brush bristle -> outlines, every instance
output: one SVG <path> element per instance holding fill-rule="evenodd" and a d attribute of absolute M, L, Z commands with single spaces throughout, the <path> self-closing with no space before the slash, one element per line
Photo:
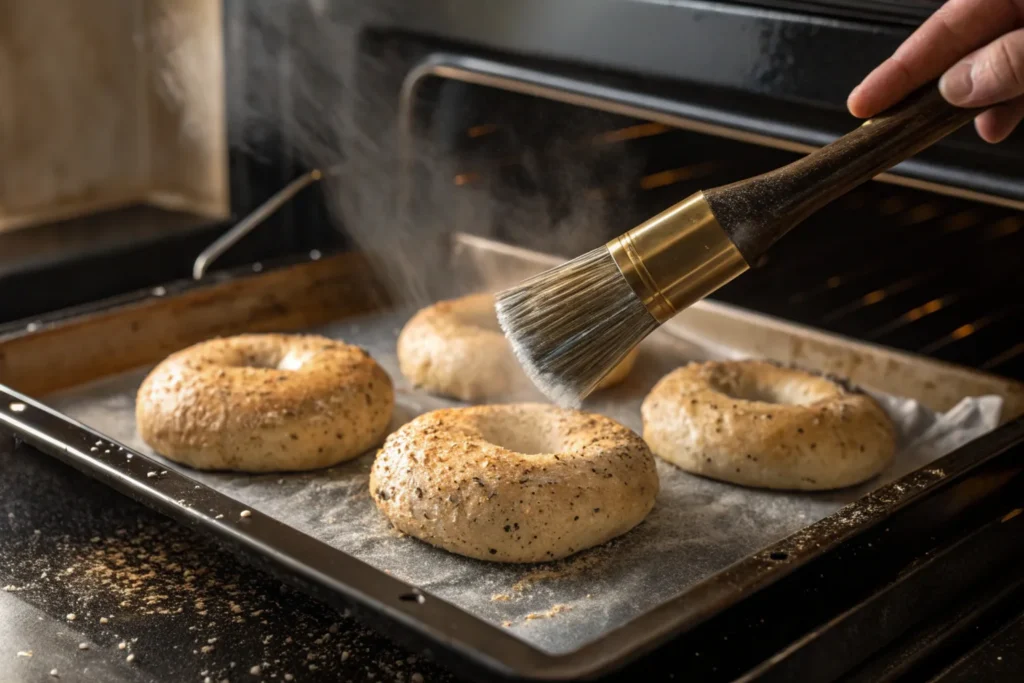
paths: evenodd
<path fill-rule="evenodd" d="M 547 397 L 562 406 L 576 407 L 619 362 L 658 325 L 622 275 L 606 247 L 602 246 L 569 262 L 540 274 L 496 295 L 498 320 L 527 375 Z"/>

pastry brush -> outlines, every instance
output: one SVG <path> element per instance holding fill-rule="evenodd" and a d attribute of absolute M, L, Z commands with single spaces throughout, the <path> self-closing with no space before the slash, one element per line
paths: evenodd
<path fill-rule="evenodd" d="M 529 279 L 496 295 L 498 319 L 528 377 L 551 399 L 562 405 L 577 405 L 645 337 L 680 311 L 736 278 L 790 230 L 831 201 L 941 139 L 973 119 L 981 110 L 954 107 L 944 100 L 933 83 L 830 144 L 782 168 L 751 178 L 697 193 L 593 251 Z"/>

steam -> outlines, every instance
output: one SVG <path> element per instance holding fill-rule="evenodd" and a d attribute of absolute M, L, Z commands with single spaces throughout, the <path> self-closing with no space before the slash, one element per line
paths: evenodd
<path fill-rule="evenodd" d="M 321 183 L 332 219 L 374 263 L 393 300 L 400 305 L 422 306 L 438 299 L 459 294 L 466 283 L 454 282 L 449 268 L 451 234 L 459 231 L 509 241 L 572 258 L 607 239 L 606 204 L 587 198 L 589 171 L 567 154 L 564 161 L 551 168 L 551 148 L 542 159 L 529 152 L 516 151 L 531 182 L 543 190 L 534 197 L 505 193 L 490 182 L 477 189 L 457 185 L 453 180 L 464 168 L 429 135 L 415 135 L 412 146 L 403 146 L 399 106 L 402 80 L 415 62 L 400 45 L 362 49 L 357 31 L 365 12 L 381 13 L 380 3 L 257 0 L 234 4 L 236 14 L 227 16 L 229 59 L 245 59 L 249 82 L 244 106 L 234 112 L 232 144 L 258 150 L 267 141 L 288 143 L 306 166 L 333 170 Z M 482 287 L 506 284 L 498 273 Z M 240 103 L 242 92 L 228 93 L 230 100 Z M 554 148 L 571 147 L 569 141 L 555 141 Z M 284 93 L 276 88 L 282 82 L 289 83 Z"/>

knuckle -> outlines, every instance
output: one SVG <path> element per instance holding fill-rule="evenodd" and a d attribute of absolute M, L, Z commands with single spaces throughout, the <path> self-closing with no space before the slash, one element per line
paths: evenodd
<path fill-rule="evenodd" d="M 997 41 L 995 53 L 993 57 L 992 67 L 1000 81 L 1014 87 L 1015 91 L 1024 91 L 1024 35 L 1018 40 L 1010 40 L 1009 38 Z"/>

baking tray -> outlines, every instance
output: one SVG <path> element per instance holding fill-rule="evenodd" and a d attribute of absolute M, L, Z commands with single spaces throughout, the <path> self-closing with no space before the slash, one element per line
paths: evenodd
<path fill-rule="evenodd" d="M 0 380 L 19 391 L 0 404 L 0 418 L 25 439 L 150 504 L 209 531 L 254 554 L 260 562 L 315 591 L 362 606 L 368 617 L 382 619 L 489 670 L 522 677 L 561 678 L 611 671 L 661 641 L 682 632 L 781 577 L 829 547 L 969 469 L 961 459 L 957 468 L 934 467 L 908 475 L 886 492 L 830 516 L 837 500 L 799 496 L 796 513 L 818 524 L 793 526 L 792 500 L 779 496 L 785 523 L 742 515 L 745 502 L 709 521 L 726 526 L 714 530 L 727 552 L 704 554 L 705 568 L 678 577 L 678 593 L 607 619 L 610 626 L 558 642 L 563 624 L 539 619 L 541 636 L 505 629 L 495 620 L 517 575 L 543 588 L 511 597 L 517 602 L 555 597 L 530 570 L 485 565 L 494 578 L 496 602 L 488 619 L 459 608 L 459 591 L 440 597 L 419 590 L 414 580 L 399 580 L 378 554 L 368 563 L 326 544 L 314 524 L 305 535 L 273 518 L 287 516 L 287 511 L 269 509 L 270 517 L 246 501 L 254 490 L 281 486 L 283 501 L 296 480 L 318 477 L 330 495 L 358 496 L 369 457 L 327 473 L 282 477 L 234 477 L 230 483 L 147 457 L 123 418 L 145 369 L 170 352 L 209 336 L 243 331 L 316 329 L 367 345 L 388 367 L 387 349 L 408 312 L 387 310 L 386 298 L 359 256 L 350 254 L 243 278 L 235 278 L 205 286 L 168 287 L 102 311 L 86 312 L 0 339 Z M 639 365 L 655 378 L 683 360 L 706 357 L 706 349 L 728 340 L 733 350 L 842 374 L 879 390 L 915 397 L 937 410 L 946 410 L 966 395 L 997 394 L 1004 398 L 1003 420 L 1014 418 L 1021 412 L 1021 385 L 1003 379 L 831 336 L 707 301 L 674 320 L 652 355 L 664 362 Z M 450 279 L 470 288 L 500 286 L 558 261 L 549 257 L 466 236 L 456 238 Z M 451 403 L 399 389 L 399 422 L 420 411 Z M 628 422 L 614 410 L 634 411 L 642 395 L 627 385 L 600 407 Z M 426 563 L 468 562 L 407 539 L 392 540 L 423 553 Z M 590 575 L 596 588 L 612 589 L 600 576 L 619 565 L 570 568 L 568 574 Z M 27 396 L 42 397 L 81 419 L 72 420 Z M 732 536 L 740 529 L 754 529 L 738 545 Z M 734 489 L 740 497 L 777 496 Z M 725 485 L 693 479 L 698 486 L 714 488 Z M 248 505 L 255 510 L 248 518 L 238 514 Z"/>

